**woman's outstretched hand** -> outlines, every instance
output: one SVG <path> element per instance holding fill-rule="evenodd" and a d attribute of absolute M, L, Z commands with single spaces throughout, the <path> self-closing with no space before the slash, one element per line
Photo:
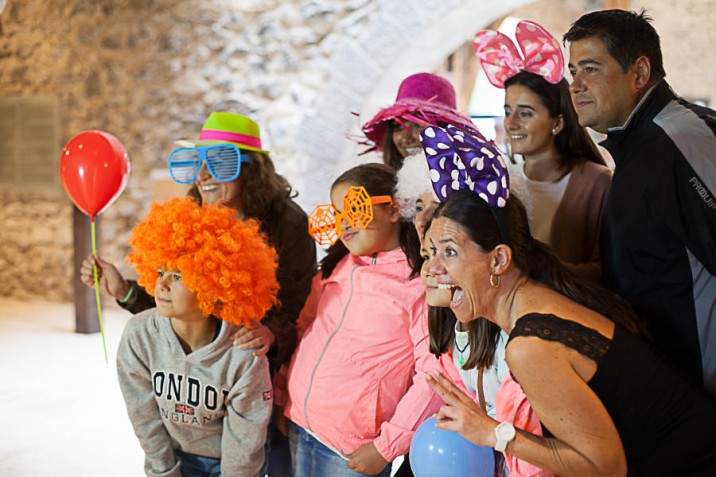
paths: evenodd
<path fill-rule="evenodd" d="M 82 263 L 80 269 L 80 278 L 81 282 L 94 289 L 94 279 L 93 266 L 97 265 L 99 287 L 102 292 L 119 300 L 123 299 L 129 291 L 130 285 L 114 265 L 101 259 L 98 254 L 94 253 L 89 255 Z"/>
<path fill-rule="evenodd" d="M 463 392 L 441 373 L 435 372 L 435 376 L 427 375 L 426 379 L 433 390 L 442 398 L 446 405 L 441 407 L 434 417 L 436 421 L 436 428 L 457 432 L 470 442 L 481 446 L 494 447 L 496 440 L 493 429 L 499 424 L 487 415 L 474 400 Z"/>

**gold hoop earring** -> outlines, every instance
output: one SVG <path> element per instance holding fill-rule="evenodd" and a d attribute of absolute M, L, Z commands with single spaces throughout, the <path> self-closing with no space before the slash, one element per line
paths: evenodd
<path fill-rule="evenodd" d="M 501 282 L 501 278 L 500 276 L 493 273 L 490 274 L 489 281 L 490 285 L 494 288 L 499 288 Z"/>

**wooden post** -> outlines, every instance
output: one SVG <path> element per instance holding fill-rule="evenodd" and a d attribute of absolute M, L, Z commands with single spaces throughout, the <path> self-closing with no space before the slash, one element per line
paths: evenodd
<path fill-rule="evenodd" d="M 630 10 L 630 0 L 604 0 L 604 9 L 613 9 Z"/>
<path fill-rule="evenodd" d="M 82 261 L 92 252 L 91 242 L 90 219 L 73 205 L 74 268 L 74 293 L 76 328 L 76 333 L 95 333 L 100 331 L 96 301 L 94 289 L 86 286 L 80 281 L 79 272 Z M 95 216 L 96 240 L 99 241 L 99 219 Z"/>

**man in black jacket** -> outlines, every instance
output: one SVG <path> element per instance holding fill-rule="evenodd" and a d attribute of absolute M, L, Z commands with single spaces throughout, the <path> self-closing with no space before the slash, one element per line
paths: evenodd
<path fill-rule="evenodd" d="M 654 342 L 685 374 L 712 394 L 716 393 L 716 115 L 713 110 L 691 104 L 676 96 L 665 80 L 659 37 L 646 14 L 616 10 L 607 10 L 586 14 L 576 21 L 564 36 L 570 50 L 569 68 L 573 78 L 570 90 L 580 123 L 608 136 L 602 144 L 613 156 L 616 166 L 602 224 L 601 251 L 605 283 L 628 299 L 651 331 Z"/>

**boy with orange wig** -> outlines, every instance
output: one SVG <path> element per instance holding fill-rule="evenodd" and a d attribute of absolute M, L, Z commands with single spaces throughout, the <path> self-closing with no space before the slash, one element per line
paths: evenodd
<path fill-rule="evenodd" d="M 267 359 L 232 345 L 231 337 L 239 327 L 258 322 L 276 302 L 276 253 L 266 243 L 256 222 L 237 220 L 234 210 L 217 205 L 199 206 L 189 199 L 175 199 L 161 205 L 153 205 L 146 219 L 134 228 L 128 243 L 134 248 L 127 261 L 135 265 L 141 285 L 155 297 L 157 306 L 134 316 L 126 325 L 117 354 L 117 368 L 120 385 L 132 425 L 145 453 L 145 471 L 147 476 L 257 476 L 263 463 L 266 433 L 273 402 Z"/>

